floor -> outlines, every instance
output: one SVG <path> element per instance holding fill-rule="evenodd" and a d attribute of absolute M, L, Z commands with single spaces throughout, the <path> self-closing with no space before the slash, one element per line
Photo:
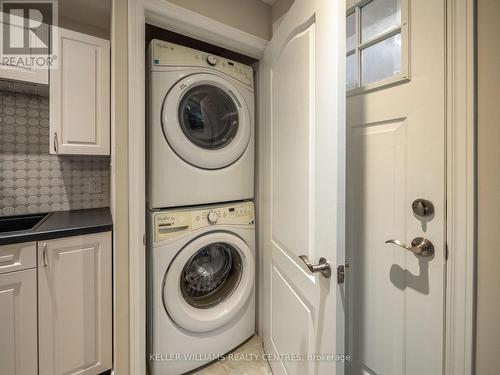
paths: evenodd
<path fill-rule="evenodd" d="M 254 336 L 243 345 L 231 353 L 227 354 L 225 359 L 215 363 L 195 373 L 197 375 L 223 375 L 234 374 L 257 375 L 272 375 L 272 372 L 267 362 L 263 357 L 264 353 L 262 347 L 262 342 L 258 336 Z"/>

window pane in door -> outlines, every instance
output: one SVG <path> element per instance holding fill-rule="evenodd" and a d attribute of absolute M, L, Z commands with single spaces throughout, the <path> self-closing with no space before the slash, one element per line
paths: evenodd
<path fill-rule="evenodd" d="M 346 50 L 349 51 L 354 49 L 356 44 L 355 21 L 355 13 L 351 13 L 353 14 L 348 15 L 346 21 Z"/>
<path fill-rule="evenodd" d="M 387 31 L 401 25 L 401 11 L 400 0 L 373 0 L 361 8 L 361 18 L 362 42 L 365 42 L 374 38 Z"/>
<path fill-rule="evenodd" d="M 357 73 L 357 61 L 356 54 L 352 54 L 352 55 L 347 56 L 346 65 L 346 90 L 350 90 L 356 87 Z"/>
<path fill-rule="evenodd" d="M 362 51 L 362 70 L 362 85 L 366 85 L 372 83 L 391 77 L 400 73 L 401 71 L 401 34 L 396 35 L 384 40 L 367 48 Z"/>

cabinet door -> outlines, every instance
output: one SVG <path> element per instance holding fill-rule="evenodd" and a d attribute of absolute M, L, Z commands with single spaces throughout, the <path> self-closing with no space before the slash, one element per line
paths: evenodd
<path fill-rule="evenodd" d="M 19 375 L 37 375 L 37 322 L 36 269 L 30 269 L 0 275 L 0 374 Z"/>
<path fill-rule="evenodd" d="M 108 232 L 47 241 L 38 243 L 39 270 L 38 275 L 39 297 L 39 375 L 77 374 L 82 375 L 98 374 L 112 368 L 112 277 L 111 254 L 111 233 Z"/>
<path fill-rule="evenodd" d="M 55 154 L 75 154 L 110 155 L 110 41 L 69 30 L 59 28 L 58 36 L 59 54 L 58 68 L 50 70 L 50 153 Z"/>

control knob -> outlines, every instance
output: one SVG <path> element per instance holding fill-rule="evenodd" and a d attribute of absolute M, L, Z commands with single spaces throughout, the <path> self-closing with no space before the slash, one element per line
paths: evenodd
<path fill-rule="evenodd" d="M 210 54 L 207 58 L 207 63 L 212 66 L 215 66 L 217 62 L 217 58 L 215 56 L 211 55 Z"/>
<path fill-rule="evenodd" d="M 216 224 L 218 219 L 218 216 L 216 212 L 212 211 L 210 211 L 207 216 L 208 222 L 211 224 Z"/>

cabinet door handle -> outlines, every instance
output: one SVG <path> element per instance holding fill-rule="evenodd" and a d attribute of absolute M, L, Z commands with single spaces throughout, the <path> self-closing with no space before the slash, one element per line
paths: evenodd
<path fill-rule="evenodd" d="M 58 141 L 57 132 L 54 132 L 53 144 L 54 150 L 55 153 L 58 154 Z"/>
<path fill-rule="evenodd" d="M 44 242 L 42 246 L 43 248 L 42 256 L 43 262 L 43 267 L 47 267 L 47 244 L 45 243 Z"/>

